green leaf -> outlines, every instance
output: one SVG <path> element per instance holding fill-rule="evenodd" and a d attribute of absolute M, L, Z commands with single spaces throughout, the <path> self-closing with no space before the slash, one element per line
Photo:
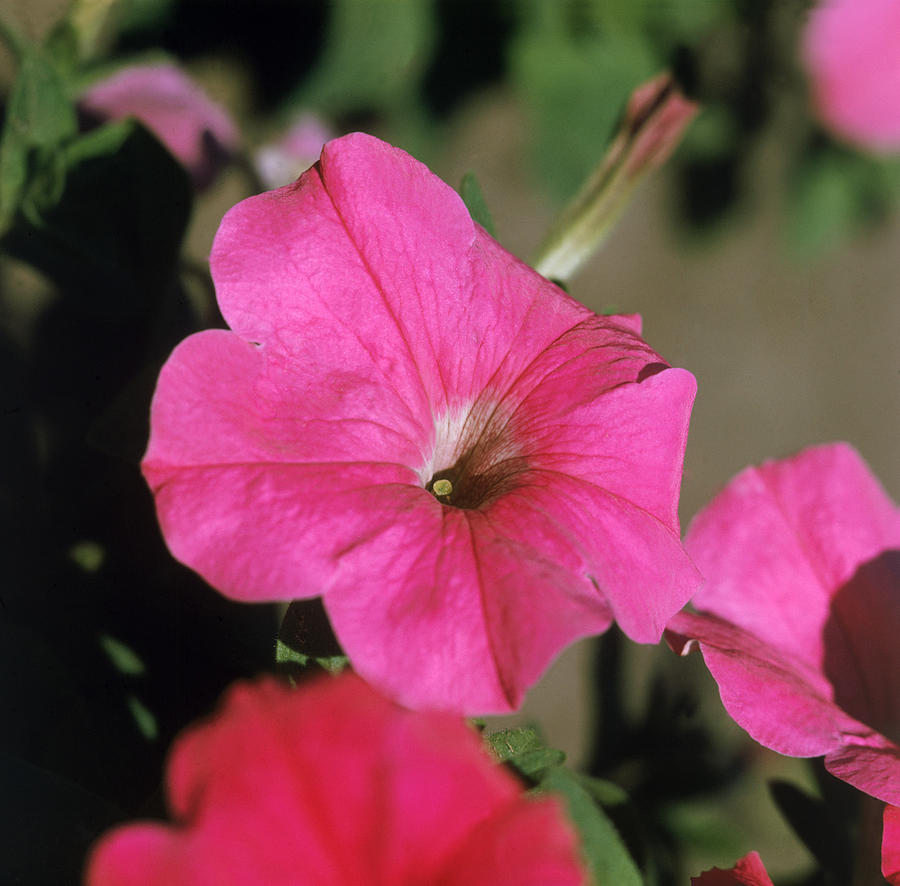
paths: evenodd
<path fill-rule="evenodd" d="M 9 226 L 29 186 L 33 168 L 43 172 L 42 190 L 51 193 L 61 193 L 64 168 L 58 160 L 59 147 L 77 133 L 77 120 L 74 107 L 67 96 L 65 86 L 58 70 L 39 47 L 22 42 L 20 49 L 20 67 L 8 101 L 5 124 L 0 142 L 0 233 Z M 30 163 L 35 153 L 41 162 Z"/>
<path fill-rule="evenodd" d="M 529 781 L 538 782 L 542 774 L 552 767 L 561 765 L 565 759 L 565 754 L 561 751 L 546 747 L 534 727 L 516 727 L 484 736 L 489 748 L 499 762 L 510 765 Z"/>
<path fill-rule="evenodd" d="M 127 705 L 139 732 L 148 741 L 155 741 L 159 733 L 158 724 L 155 716 L 135 695 L 129 694 L 126 698 Z"/>
<path fill-rule="evenodd" d="M 610 883 L 619 886 L 642 886 L 642 877 L 614 825 L 595 801 L 576 775 L 563 767 L 549 769 L 535 792 L 544 793 L 550 791 L 557 793 L 564 799 L 568 813 L 579 834 L 583 851 L 594 882 L 598 884 Z"/>
<path fill-rule="evenodd" d="M 836 152 L 825 150 L 805 158 L 797 171 L 792 191 L 789 220 L 791 240 L 799 251 L 808 255 L 821 254 L 835 245 L 860 223 L 860 192 L 854 170 L 854 160 Z"/>
<path fill-rule="evenodd" d="M 330 5 L 330 19 L 324 52 L 317 70 L 301 92 L 303 103 L 326 109 L 332 115 L 368 107 L 385 109 L 398 103 L 406 103 L 413 96 L 430 57 L 435 35 L 432 0 L 405 0 L 401 3 L 391 0 L 335 0 Z"/>
<path fill-rule="evenodd" d="M 601 158 L 632 90 L 666 66 L 641 32 L 624 30 L 616 33 L 601 30 L 596 23 L 587 22 L 582 29 L 574 29 L 570 22 L 578 20 L 583 8 L 567 0 L 550 3 L 534 0 L 521 6 L 522 26 L 511 46 L 511 78 L 533 120 L 536 157 L 543 179 L 560 198 L 571 196 Z"/>
<path fill-rule="evenodd" d="M 64 18 L 50 31 L 44 42 L 44 51 L 47 56 L 52 59 L 55 67 L 60 74 L 67 77 L 75 71 L 79 61 L 79 52 L 78 35 L 69 19 Z"/>
<path fill-rule="evenodd" d="M 140 658 L 131 648 L 121 641 L 109 635 L 100 635 L 99 642 L 101 647 L 109 658 L 113 665 L 120 673 L 132 676 L 139 676 L 144 674 L 146 670 L 144 663 Z"/>
<path fill-rule="evenodd" d="M 493 220 L 486 203 L 479 183 L 474 173 L 470 171 L 463 176 L 460 186 L 459 192 L 473 220 L 484 228 L 491 236 L 495 236 L 495 228 Z"/>
<path fill-rule="evenodd" d="M 275 660 L 289 676 L 299 676 L 300 672 L 314 664 L 334 675 L 349 667 L 349 660 L 342 650 L 334 634 L 321 601 L 317 599 L 292 602 L 288 608 L 283 619 L 276 642 Z"/>
<path fill-rule="evenodd" d="M 21 213 L 1 244 L 8 252 L 40 269 L 92 312 L 111 318 L 140 316 L 159 306 L 176 278 L 177 261 L 193 198 L 186 172 L 156 138 L 137 122 L 131 120 L 103 126 L 72 142 L 61 154 L 66 171 L 64 187 L 56 202 L 48 206 L 29 191 Z"/>
<path fill-rule="evenodd" d="M 608 809 L 627 805 L 630 801 L 627 792 L 617 784 L 606 780 L 584 775 L 579 775 L 579 779 L 582 785 L 601 806 Z"/>
<path fill-rule="evenodd" d="M 292 648 L 280 639 L 276 639 L 276 643 L 275 660 L 277 664 L 286 665 L 295 665 L 302 668 L 306 667 L 310 660 L 310 656 L 304 654 Z"/>

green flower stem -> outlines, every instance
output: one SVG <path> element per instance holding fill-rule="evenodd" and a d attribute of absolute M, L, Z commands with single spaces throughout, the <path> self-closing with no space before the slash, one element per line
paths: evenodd
<path fill-rule="evenodd" d="M 661 74 L 636 89 L 631 96 L 620 128 L 604 158 L 554 224 L 533 258 L 532 266 L 545 277 L 566 284 L 573 278 L 597 249 L 603 244 L 629 202 L 634 190 L 646 175 L 665 161 L 677 145 L 685 129 L 698 111 L 698 106 L 681 95 L 670 75 Z"/>

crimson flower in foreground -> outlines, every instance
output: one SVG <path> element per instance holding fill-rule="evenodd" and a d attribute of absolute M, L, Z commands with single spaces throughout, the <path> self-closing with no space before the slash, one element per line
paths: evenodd
<path fill-rule="evenodd" d="M 670 643 L 684 651 L 696 639 L 730 716 L 761 744 L 785 755 L 802 757 L 824 755 L 827 770 L 861 790 L 888 803 L 900 804 L 900 588 L 900 514 L 858 454 L 845 443 L 810 448 L 793 457 L 745 469 L 694 519 L 684 543 L 708 582 L 693 602 L 700 614 L 682 612 L 670 622 Z"/>
<path fill-rule="evenodd" d="M 774 886 L 757 852 L 753 851 L 738 861 L 734 868 L 727 870 L 715 868 L 705 872 L 700 876 L 691 878 L 691 886 Z"/>
<path fill-rule="evenodd" d="M 817 111 L 823 122 L 838 135 L 861 146 L 878 151 L 900 151 L 900 4 L 895 0 L 821 0 L 812 12 L 804 36 L 803 50 Z"/>
<path fill-rule="evenodd" d="M 220 711 L 206 723 L 192 727 L 175 742 L 168 766 L 167 793 L 175 824 L 140 822 L 112 830 L 96 846 L 87 865 L 86 886 L 401 886 L 427 883 L 436 886 L 578 886 L 586 881 L 573 832 L 555 798 L 527 798 L 514 777 L 488 758 L 476 733 L 454 715 L 433 712 L 413 713 L 394 706 L 357 678 L 345 676 L 291 690 L 271 681 L 232 687 Z"/>
<path fill-rule="evenodd" d="M 677 508 L 683 453 L 696 382 L 687 371 L 669 368 L 638 336 L 636 317 L 598 317 L 505 251 L 473 222 L 457 194 L 406 153 L 366 135 L 356 133 L 326 144 L 319 162 L 292 185 L 245 200 L 226 214 L 213 244 L 211 267 L 220 308 L 232 331 L 214 330 L 191 336 L 176 349 L 161 373 L 152 407 L 150 443 L 142 465 L 172 554 L 230 597 L 254 602 L 322 596 L 338 639 L 358 672 L 408 705 L 475 713 L 514 709 L 554 655 L 575 638 L 604 631 L 614 619 L 637 642 L 658 642 L 666 622 L 690 598 L 700 581 L 680 542 Z"/>
<path fill-rule="evenodd" d="M 191 174 L 197 186 L 202 187 L 210 183 L 222 159 L 237 148 L 239 137 L 236 126 L 225 109 L 210 99 L 203 90 L 178 67 L 167 63 L 124 67 L 110 76 L 91 85 L 80 98 L 79 107 L 88 114 L 104 120 L 134 117 L 150 129 Z"/>

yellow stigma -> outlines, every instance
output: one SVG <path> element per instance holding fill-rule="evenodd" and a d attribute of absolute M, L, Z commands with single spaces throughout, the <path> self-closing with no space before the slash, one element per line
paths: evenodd
<path fill-rule="evenodd" d="M 446 479 L 438 479 L 433 483 L 432 490 L 435 496 L 440 497 L 447 497 L 451 495 L 453 490 L 453 486 L 450 480 Z"/>

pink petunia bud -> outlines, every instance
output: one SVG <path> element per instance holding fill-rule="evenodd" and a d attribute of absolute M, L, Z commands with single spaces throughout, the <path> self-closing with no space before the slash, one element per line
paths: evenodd
<path fill-rule="evenodd" d="M 236 125 L 223 107 L 209 98 L 203 90 L 180 69 L 170 63 L 126 67 L 90 86 L 80 98 L 79 107 L 85 114 L 104 120 L 116 120 L 132 116 L 150 129 L 190 173 L 198 189 L 208 186 L 226 157 L 238 148 L 239 136 Z"/>

